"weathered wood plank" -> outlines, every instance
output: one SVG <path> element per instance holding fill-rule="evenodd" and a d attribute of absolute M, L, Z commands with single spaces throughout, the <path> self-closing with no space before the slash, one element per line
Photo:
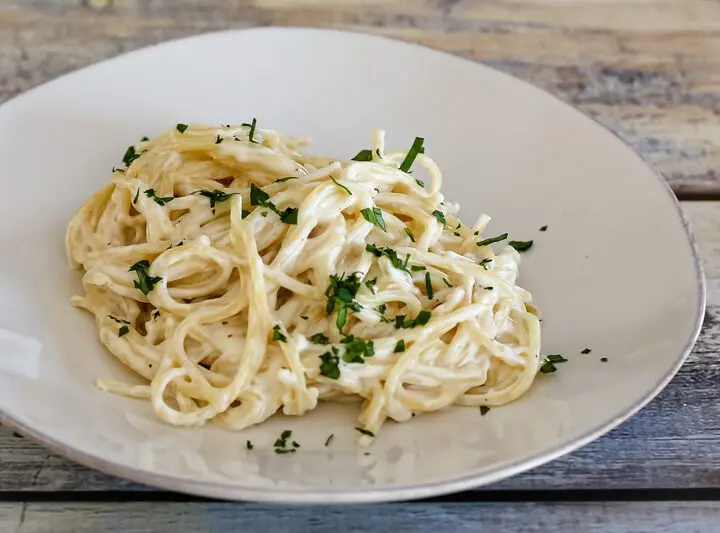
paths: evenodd
<path fill-rule="evenodd" d="M 720 179 L 715 169 L 720 167 L 720 68 L 720 3 L 707 0 L 608 0 L 552 2 L 545 0 L 411 0 L 388 2 L 373 0 L 9 0 L 0 0 L 0 102 L 33 86 L 80 67 L 139 47 L 200 32 L 258 25 L 300 25 L 348 28 L 398 37 L 485 62 L 549 90 L 615 130 L 659 168 L 679 194 L 720 194 Z"/>
<path fill-rule="evenodd" d="M 128 503 L 113 502 L 109 503 L 28 503 L 0 504 L 0 532 L 31 533 L 47 532 L 51 523 L 53 533 L 78 533 L 103 531 L 109 533 L 140 533 L 164 531 L 176 533 L 284 531 L 321 533 L 341 531 L 351 533 L 390 531 L 417 533 L 443 531 L 463 533 L 480 532 L 489 533 L 514 530 L 526 532 L 595 532 L 634 533 L 650 531 L 657 533 L 715 533 L 720 517 L 720 502 L 702 502 L 510 503 L 448 503 L 398 504 L 348 507 L 295 507 L 204 502 L 190 503 L 160 503 L 156 502 Z"/>
<path fill-rule="evenodd" d="M 720 366 L 718 362 L 720 350 L 720 208 L 720 202 L 684 203 L 685 211 L 694 227 L 709 282 L 709 307 L 706 321 L 699 341 L 688 361 L 666 389 L 640 413 L 608 435 L 568 456 L 487 488 L 494 489 L 561 489 L 720 488 Z M 87 469 L 46 451 L 41 447 L 22 438 L 16 437 L 6 430 L 0 430 L 0 492 L 17 491 L 61 491 L 145 490 L 149 489 Z"/>

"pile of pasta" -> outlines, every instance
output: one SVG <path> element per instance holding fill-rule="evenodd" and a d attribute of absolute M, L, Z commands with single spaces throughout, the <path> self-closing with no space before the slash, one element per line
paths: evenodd
<path fill-rule="evenodd" d="M 362 399 L 358 423 L 367 443 L 388 418 L 399 422 L 452 405 L 497 406 L 514 400 L 527 391 L 539 370 L 540 326 L 528 292 L 516 285 L 520 255 L 512 246 L 495 253 L 490 245 L 504 241 L 508 235 L 487 238 L 482 235 L 491 218 L 483 214 L 471 227 L 460 222 L 457 206 L 443 199 L 441 173 L 418 137 L 408 151 L 386 152 L 384 131 L 374 132 L 372 146 L 346 161 L 307 155 L 301 151 L 308 141 L 259 128 L 255 119 L 248 125 L 216 127 L 180 124 L 152 139 L 145 138 L 125 152 L 125 168 L 113 169 L 109 183 L 85 202 L 68 226 L 65 245 L 71 266 L 83 270 L 84 295 L 74 297 L 71 303 L 93 313 L 100 340 L 115 357 L 144 380 L 140 385 L 108 379 L 97 380 L 102 390 L 150 401 L 157 416 L 171 424 L 194 427 L 210 420 L 234 431 L 262 422 L 280 410 L 286 415 L 300 416 L 317 407 L 319 400 Z M 427 184 L 412 176 L 411 166 L 424 167 Z"/>

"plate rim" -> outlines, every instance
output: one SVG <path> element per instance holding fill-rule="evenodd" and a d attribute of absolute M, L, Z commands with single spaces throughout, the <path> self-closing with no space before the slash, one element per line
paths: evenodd
<path fill-rule="evenodd" d="M 707 283 L 695 237 L 677 198 L 660 172 L 617 133 L 591 116 L 545 89 L 479 61 L 473 60 L 419 43 L 349 28 L 343 29 L 293 25 L 289 26 L 261 26 L 206 32 L 156 43 L 114 56 L 71 71 L 29 89 L 0 104 L 0 111 L 8 105 L 22 100 L 48 85 L 81 72 L 152 51 L 159 47 L 166 47 L 219 35 L 257 32 L 262 33 L 284 32 L 349 34 L 370 40 L 384 41 L 397 45 L 419 49 L 488 70 L 539 91 L 593 122 L 618 140 L 650 169 L 672 203 L 690 248 L 693 261 L 698 304 L 692 331 L 685 343 L 676 363 L 654 387 L 628 409 L 564 445 L 503 465 L 494 467 L 482 474 L 469 474 L 452 479 L 435 481 L 412 485 L 355 488 L 335 490 L 301 488 L 297 489 L 253 487 L 210 481 L 189 480 L 163 473 L 155 473 L 124 465 L 72 447 L 40 430 L 35 430 L 17 419 L 0 407 L 0 423 L 28 437 L 50 451 L 91 469 L 153 487 L 197 496 L 218 498 L 224 500 L 298 504 L 327 504 L 376 503 L 427 498 L 469 490 L 500 481 L 552 461 L 584 446 L 609 432 L 639 412 L 665 388 L 686 361 L 700 334 L 706 310 L 707 298 Z"/>

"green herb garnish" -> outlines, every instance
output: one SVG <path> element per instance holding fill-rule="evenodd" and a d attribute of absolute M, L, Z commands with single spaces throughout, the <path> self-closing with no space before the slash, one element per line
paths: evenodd
<path fill-rule="evenodd" d="M 410 228 L 406 226 L 404 229 L 405 234 L 406 233 L 413 243 L 416 242 L 415 239 L 414 235 Z"/>
<path fill-rule="evenodd" d="M 138 280 L 134 282 L 134 286 L 147 296 L 154 287 L 154 285 L 162 281 L 162 277 L 152 277 L 148 275 L 147 270 L 150 266 L 149 260 L 142 260 L 137 262 L 130 267 L 129 271 L 137 273 Z"/>
<path fill-rule="evenodd" d="M 122 337 L 129 332 L 129 327 L 127 326 L 123 326 L 119 328 L 118 332 L 118 336 L 121 337 Z"/>
<path fill-rule="evenodd" d="M 374 289 L 377 283 L 378 279 L 377 277 L 371 279 L 364 282 L 364 283 L 370 291 L 374 294 L 375 290 Z"/>
<path fill-rule="evenodd" d="M 586 348 L 582 350 L 581 353 L 586 355 L 590 353 L 591 353 L 592 350 L 588 348 Z"/>
<path fill-rule="evenodd" d="M 372 161 L 373 156 L 372 155 L 372 151 L 370 150 L 361 150 L 358 154 L 351 159 L 351 160 L 356 161 Z"/>
<path fill-rule="evenodd" d="M 514 241 L 510 240 L 508 244 L 512 247 L 519 252 L 524 252 L 530 249 L 533 244 L 533 240 L 527 241 Z"/>
<path fill-rule="evenodd" d="M 257 143 L 258 142 L 253 139 L 254 135 L 257 121 L 254 117 L 250 126 L 249 137 L 249 141 L 253 143 Z"/>
<path fill-rule="evenodd" d="M 445 284 L 448 288 L 452 288 L 454 287 L 447 279 L 443 277 L 442 279 Z"/>
<path fill-rule="evenodd" d="M 216 139 L 215 144 L 220 144 L 222 143 L 224 139 L 218 134 Z"/>
<path fill-rule="evenodd" d="M 549 354 L 546 358 L 545 360 L 554 363 L 561 363 L 569 361 L 561 355 L 559 354 Z"/>
<path fill-rule="evenodd" d="M 416 183 L 422 188 L 426 187 L 425 186 L 424 182 L 422 180 L 415 178 Z"/>
<path fill-rule="evenodd" d="M 399 167 L 401 171 L 405 172 L 409 171 L 416 158 L 419 153 L 424 153 L 424 146 L 423 148 L 424 139 L 420 137 L 416 137 L 410 149 L 405 158 Z"/>
<path fill-rule="evenodd" d="M 603 357 L 599 360 L 602 362 L 608 362 L 608 358 L 607 357 Z"/>
<path fill-rule="evenodd" d="M 281 213 L 280 214 L 280 220 L 285 223 L 289 225 L 297 225 L 298 221 L 298 215 L 299 211 L 298 208 L 288 208 Z"/>
<path fill-rule="evenodd" d="M 336 347 L 332 347 L 331 351 L 327 352 L 320 356 L 321 363 L 320 368 L 320 374 L 331 379 L 337 379 L 340 377 L 339 360 L 339 352 Z"/>
<path fill-rule="evenodd" d="M 365 435 L 372 437 L 375 437 L 375 434 L 371 431 L 364 428 L 359 427 L 355 427 L 356 430 L 362 434 Z"/>
<path fill-rule="evenodd" d="M 413 265 L 410 267 L 412 271 L 425 271 L 426 269 L 426 267 L 421 265 Z"/>
<path fill-rule="evenodd" d="M 247 440 L 246 443 L 246 447 L 248 450 L 252 450 L 254 447 L 254 446 L 250 440 Z"/>
<path fill-rule="evenodd" d="M 251 205 L 264 207 L 274 212 L 280 217 L 281 221 L 287 224 L 296 225 L 298 220 L 298 208 L 288 208 L 283 211 L 279 211 L 272 201 L 269 200 L 269 194 L 256 186 L 255 184 L 251 183 L 250 190 L 250 201 Z"/>
<path fill-rule="evenodd" d="M 281 435 L 274 443 L 275 452 L 278 454 L 290 453 L 294 453 L 296 450 L 293 448 L 287 448 L 287 442 L 292 434 L 292 430 L 284 430 Z M 295 448 L 300 446 L 298 444 Z"/>
<path fill-rule="evenodd" d="M 111 315 L 108 315 L 108 319 L 109 318 L 119 324 L 124 325 L 129 325 L 132 323 L 131 322 L 121 319 L 119 319 Z"/>
<path fill-rule="evenodd" d="M 393 353 L 400 353 L 405 351 L 406 349 L 405 343 L 404 339 L 400 339 L 396 344 Z"/>
<path fill-rule="evenodd" d="M 338 182 L 335 178 L 331 177 L 331 180 L 339 187 L 343 189 L 350 195 L 354 194 L 345 186 Z"/>
<path fill-rule="evenodd" d="M 545 358 L 540 370 L 541 373 L 546 374 L 553 373 L 557 371 L 557 367 L 554 365 L 561 363 L 569 361 L 559 354 L 550 354 Z"/>
<path fill-rule="evenodd" d="M 494 237 L 479 241 L 476 246 L 486 246 L 493 243 L 499 242 L 504 240 L 508 237 L 508 233 L 504 233 L 504 234 Z"/>
<path fill-rule="evenodd" d="M 408 259 L 404 261 L 399 258 L 397 254 L 393 249 L 385 247 L 378 247 L 373 244 L 366 244 L 366 251 L 372 253 L 377 257 L 386 256 L 391 262 L 392 266 L 400 270 L 409 271 L 407 267 L 407 263 Z"/>
<path fill-rule="evenodd" d="M 179 131 L 182 135 L 188 129 L 188 125 L 180 123 L 179 122 L 176 126 L 177 131 Z"/>
<path fill-rule="evenodd" d="M 354 299 L 361 284 L 359 273 L 353 273 L 345 279 L 344 274 L 339 277 L 336 275 L 330 275 L 330 282 L 325 292 L 327 298 L 326 311 L 328 315 L 332 314 L 337 307 L 338 315 L 336 320 L 336 324 L 341 334 L 347 321 L 347 309 L 357 312 L 363 308 Z"/>
<path fill-rule="evenodd" d="M 438 221 L 439 222 L 444 225 L 448 223 L 447 222 L 445 216 L 441 211 L 437 210 L 434 210 L 432 214 Z"/>
<path fill-rule="evenodd" d="M 281 331 L 280 326 L 276 324 L 273 328 L 273 331 L 271 340 L 273 341 L 277 341 L 285 343 L 287 342 L 287 338 Z"/>
<path fill-rule="evenodd" d="M 325 447 L 329 446 L 329 445 L 332 441 L 334 438 L 334 434 L 330 434 L 325 441 Z"/>
<path fill-rule="evenodd" d="M 481 406 L 480 407 L 480 412 L 481 416 L 483 416 L 487 414 L 490 410 L 490 407 L 483 405 Z"/>
<path fill-rule="evenodd" d="M 405 315 L 397 315 L 395 318 L 395 325 L 396 329 L 408 329 L 427 324 L 431 317 L 431 312 L 426 310 L 421 310 L 418 314 L 416 318 L 411 320 L 405 320 Z"/>
<path fill-rule="evenodd" d="M 488 258 L 484 258 L 479 264 L 481 266 L 486 270 L 488 270 L 488 266 L 486 266 L 492 262 L 492 259 Z"/>
<path fill-rule="evenodd" d="M 425 277 L 425 286 L 428 299 L 431 300 L 433 299 L 433 289 L 430 274 L 429 272 L 426 272 Z"/>
<path fill-rule="evenodd" d="M 548 227 L 548 225 L 546 225 L 542 226 L 539 230 L 539 231 L 543 232 L 547 231 Z"/>
<path fill-rule="evenodd" d="M 298 177 L 293 176 L 289 176 L 287 177 L 279 178 L 274 181 L 274 183 L 280 183 L 295 179 L 298 179 Z"/>
<path fill-rule="evenodd" d="M 233 196 L 240 193 L 226 193 L 217 189 L 213 191 L 203 190 L 194 191 L 193 194 L 197 194 L 208 198 L 210 202 L 210 206 L 214 215 L 215 212 L 215 207 L 217 203 L 224 202 L 228 200 Z"/>
<path fill-rule="evenodd" d="M 386 231 L 385 223 L 383 217 L 382 212 L 379 208 L 376 207 L 372 208 L 366 208 L 361 210 L 363 217 L 369 222 L 379 227 L 384 231 Z"/>
<path fill-rule="evenodd" d="M 324 345 L 330 344 L 329 343 L 329 338 L 325 335 L 321 333 L 316 333 L 318 334 L 315 334 L 310 337 L 310 341 L 315 344 Z"/>
<path fill-rule="evenodd" d="M 137 159 L 142 155 L 136 152 L 134 145 L 131 145 L 127 150 L 122 159 L 127 168 Z"/>
<path fill-rule="evenodd" d="M 345 346 L 345 352 L 343 355 L 343 360 L 348 363 L 355 363 L 364 364 L 364 359 L 368 357 L 372 357 L 375 353 L 373 340 L 367 341 L 350 335 L 341 341 Z"/>
<path fill-rule="evenodd" d="M 170 201 L 174 200 L 174 196 L 164 197 L 159 197 L 155 195 L 154 189 L 148 189 L 143 192 L 147 197 L 152 198 L 158 205 L 163 206 Z"/>

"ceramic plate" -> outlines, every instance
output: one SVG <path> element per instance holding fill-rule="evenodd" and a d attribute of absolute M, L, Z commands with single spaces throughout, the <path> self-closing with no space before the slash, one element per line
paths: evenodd
<path fill-rule="evenodd" d="M 704 283 L 690 233 L 673 196 L 663 180 L 612 133 L 538 89 L 486 67 L 418 46 L 365 35 L 314 29 L 255 29 L 205 35 L 149 48 L 79 71 L 26 93 L 0 107 L 0 186 L 5 199 L 0 215 L 0 407 L 3 421 L 61 454 L 93 468 L 167 489 L 221 498 L 294 502 L 364 502 L 426 497 L 488 484 L 538 465 L 585 444 L 627 419 L 659 392 L 679 368 L 697 336 L 704 309 Z M 69 306 L 69 297 L 80 290 L 80 274 L 67 269 L 64 252 L 64 230 L 75 209 L 107 180 L 129 144 L 180 122 L 239 123 L 256 116 L 262 126 L 314 138 L 313 152 L 348 158 L 367 145 L 373 128 L 386 128 L 389 148 L 407 148 L 416 135 L 425 137 L 426 150 L 444 170 L 446 198 L 460 202 L 466 223 L 484 211 L 494 217 L 487 234 L 510 232 L 516 239 L 536 241 L 522 263 L 520 284 L 532 291 L 543 317 L 543 353 L 561 353 L 568 359 L 555 374 L 539 376 L 529 393 L 514 403 L 481 416 L 479 409 L 456 407 L 402 424 L 388 424 L 368 451 L 357 447 L 356 406 L 325 405 L 303 418 L 278 417 L 238 434 L 212 427 L 176 429 L 157 420 L 148 403 L 103 393 L 93 385 L 97 376 L 123 378 L 126 371 L 100 346 L 91 316 Z M 271 443 L 287 427 L 303 448 L 294 455 L 275 455 Z M 332 446 L 323 446 L 328 433 L 336 435 Z M 256 445 L 251 452 L 244 448 L 248 438 Z"/>

